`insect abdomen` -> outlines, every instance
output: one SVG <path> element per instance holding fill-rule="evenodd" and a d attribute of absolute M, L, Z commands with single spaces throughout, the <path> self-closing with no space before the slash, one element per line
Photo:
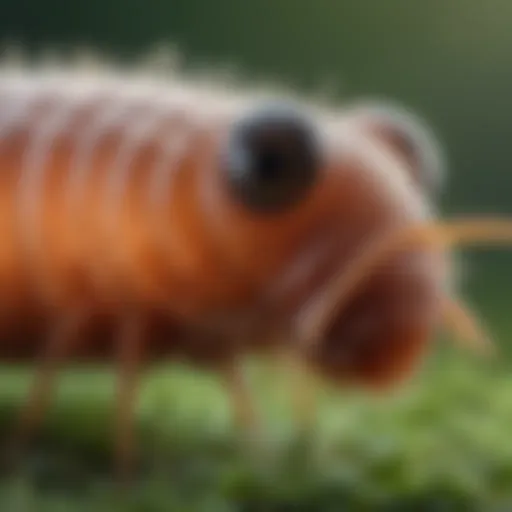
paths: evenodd
<path fill-rule="evenodd" d="M 182 130 L 171 107 L 158 109 L 148 96 L 139 99 L 116 94 L 116 90 L 67 90 L 56 87 L 45 87 L 44 82 L 22 89 L 19 84 L 0 81 L 0 222 L 3 238 L 0 250 L 1 303 L 3 308 L 60 308 L 76 306 L 91 307 L 114 300 L 136 301 L 148 273 L 149 257 L 155 263 L 154 215 L 151 219 L 149 187 L 166 149 L 166 133 Z M 169 154 L 163 172 L 176 172 Z M 161 269 L 154 267 L 155 274 Z"/>

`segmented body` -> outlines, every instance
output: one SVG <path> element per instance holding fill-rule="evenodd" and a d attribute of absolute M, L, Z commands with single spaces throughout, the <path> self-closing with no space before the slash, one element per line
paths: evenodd
<path fill-rule="evenodd" d="M 333 176 L 341 165 L 346 176 L 331 177 L 299 211 L 265 220 L 245 212 L 228 195 L 217 165 L 226 130 L 256 99 L 216 98 L 201 90 L 171 84 L 167 87 L 153 83 L 126 84 L 121 77 L 97 79 L 73 74 L 38 75 L 12 73 L 0 79 L 0 153 L 3 237 L 1 266 L 2 304 L 9 316 L 27 325 L 28 312 L 42 321 L 41 335 L 48 326 L 82 310 L 90 318 L 86 326 L 107 318 L 113 335 L 116 323 L 127 311 L 147 318 L 148 337 L 168 351 L 191 331 L 204 328 L 216 337 L 214 352 L 237 333 L 252 337 L 263 321 L 271 323 L 268 312 L 293 301 L 297 307 L 343 258 L 347 258 L 370 233 L 385 226 L 429 218 L 424 199 L 402 176 L 388 174 L 376 156 L 375 142 L 333 118 L 320 118 L 331 145 Z M 304 252 L 321 251 L 327 253 L 298 278 L 287 292 L 276 292 L 295 261 L 305 260 Z M 14 336 L 8 346 L 14 353 L 36 347 L 35 339 L 44 337 Z M 110 343 L 96 333 L 81 344 L 83 351 L 92 353 L 95 345 L 107 347 Z M 159 336 L 160 329 L 180 327 L 180 335 Z M 158 317 L 158 327 L 152 336 L 152 322 Z M 264 344 L 264 335 L 256 343 Z"/>
<path fill-rule="evenodd" d="M 123 87 L 121 81 L 101 81 L 91 84 L 81 82 L 79 77 L 55 77 L 46 81 L 29 76 L 9 75 L 0 80 L 0 164 L 2 171 L 2 258 L 0 267 L 2 287 L 2 306 L 7 318 L 20 319 L 23 328 L 28 321 L 58 322 L 80 309 L 93 317 L 112 316 L 113 323 L 128 310 L 143 312 L 149 317 L 158 312 L 167 316 L 171 325 L 177 315 L 201 314 L 202 302 L 241 299 L 244 293 L 242 281 L 234 280 L 229 266 L 215 259 L 215 245 L 209 238 L 209 230 L 196 205 L 200 200 L 195 182 L 202 147 L 206 138 L 216 135 L 218 119 L 209 118 L 187 95 L 175 90 L 158 97 L 150 87 Z M 9 347 L 15 351 L 36 347 L 35 337 L 15 336 Z"/>
<path fill-rule="evenodd" d="M 331 112 L 305 106 L 321 138 L 322 169 L 311 191 L 298 206 L 276 214 L 261 215 L 242 203 L 227 183 L 222 161 L 227 139 L 236 122 L 262 99 L 255 95 L 242 96 L 171 80 L 163 83 L 131 80 L 122 75 L 100 76 L 62 72 L 44 74 L 26 71 L 0 73 L 0 306 L 2 325 L 0 359 L 32 358 L 117 357 L 121 363 L 120 444 L 128 449 L 129 412 L 136 386 L 137 361 L 163 356 L 182 356 L 223 368 L 244 353 L 279 348 L 299 352 L 300 319 L 323 300 L 332 277 L 353 263 L 373 238 L 433 220 L 429 197 L 416 180 L 414 164 L 401 149 L 345 111 Z M 335 381 L 380 385 L 396 382 L 411 372 L 435 330 L 447 286 L 446 255 L 434 248 L 410 248 L 387 260 L 339 313 L 312 353 L 303 356 L 313 368 Z M 38 395 L 31 403 L 45 401 Z"/>

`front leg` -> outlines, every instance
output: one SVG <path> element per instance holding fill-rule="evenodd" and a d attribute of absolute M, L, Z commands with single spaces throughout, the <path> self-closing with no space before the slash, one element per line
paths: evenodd
<path fill-rule="evenodd" d="M 300 438 L 307 438 L 313 433 L 316 421 L 317 413 L 317 396 L 318 384 L 307 365 L 304 355 L 293 350 L 288 350 L 283 356 L 289 384 L 294 422 L 295 422 Z"/>
<path fill-rule="evenodd" d="M 232 407 L 233 417 L 236 427 L 240 429 L 249 439 L 251 443 L 258 439 L 261 433 L 260 427 L 260 423 L 254 400 L 241 359 L 235 358 L 230 360 L 222 365 L 221 373 L 228 393 L 230 402 Z"/>

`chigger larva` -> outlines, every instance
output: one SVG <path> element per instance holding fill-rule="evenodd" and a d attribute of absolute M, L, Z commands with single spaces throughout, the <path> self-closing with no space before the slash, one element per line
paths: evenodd
<path fill-rule="evenodd" d="M 443 221 L 436 212 L 436 194 L 442 186 L 443 163 L 437 141 L 418 118 L 381 102 L 328 107 L 296 97 L 233 89 L 171 73 L 164 77 L 114 68 L 88 69 L 5 65 L 0 70 L 0 316 L 1 320 L 0 361 L 32 361 L 38 370 L 16 432 L 19 439 L 26 439 L 42 416 L 56 380 L 59 366 L 70 360 L 111 361 L 118 365 L 116 455 L 120 467 L 128 467 L 133 458 L 133 409 L 140 372 L 146 365 L 163 358 L 183 358 L 218 371 L 224 376 L 236 419 L 247 429 L 255 424 L 256 414 L 239 366 L 245 355 L 288 353 L 300 369 L 342 386 L 351 385 L 382 389 L 399 384 L 416 369 L 438 327 L 448 325 L 479 348 L 488 348 L 481 327 L 453 289 L 451 247 L 466 243 L 509 243 L 512 238 L 512 222 L 500 217 Z"/>

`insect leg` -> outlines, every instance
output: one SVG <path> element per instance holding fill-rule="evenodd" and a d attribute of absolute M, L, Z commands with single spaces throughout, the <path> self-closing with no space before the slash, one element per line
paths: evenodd
<path fill-rule="evenodd" d="M 69 354 L 79 338 L 78 331 L 83 326 L 87 316 L 82 311 L 78 313 L 71 313 L 63 320 L 57 322 L 47 335 L 47 341 L 44 346 L 40 364 L 36 369 L 36 374 L 30 388 L 29 393 L 18 420 L 18 425 L 8 445 L 10 453 L 16 461 L 29 443 L 34 432 L 40 424 L 54 392 L 58 370 L 65 357 Z"/>
<path fill-rule="evenodd" d="M 280 337 L 280 341 L 276 343 L 277 348 L 276 359 L 278 364 L 277 371 L 285 370 L 286 382 L 288 389 L 287 396 L 291 398 L 292 417 L 301 435 L 307 437 L 309 433 L 313 430 L 316 416 L 318 383 L 307 364 L 307 353 L 300 344 L 292 346 L 286 341 L 290 339 L 296 339 L 292 334 L 285 334 Z"/>
<path fill-rule="evenodd" d="M 222 373 L 232 406 L 235 424 L 245 433 L 252 437 L 256 436 L 258 431 L 258 418 L 253 398 L 252 398 L 243 368 L 239 360 L 232 360 L 224 365 Z"/>
<path fill-rule="evenodd" d="M 306 366 L 304 359 L 295 353 L 285 355 L 288 368 L 288 374 L 290 377 L 290 390 L 292 397 L 292 403 L 294 419 L 299 428 L 300 435 L 306 437 L 313 431 L 316 416 L 317 402 L 317 383 Z"/>
<path fill-rule="evenodd" d="M 260 423 L 260 419 L 256 409 L 254 397 L 249 387 L 247 376 L 244 371 L 243 365 L 238 357 L 227 362 L 222 369 L 222 374 L 226 388 L 228 393 L 233 415 L 233 419 L 236 427 L 241 433 L 242 437 L 242 449 L 247 451 L 249 457 L 258 468 L 261 464 L 265 469 L 268 465 L 270 456 L 269 450 L 269 446 L 263 438 L 263 430 Z"/>
<path fill-rule="evenodd" d="M 141 364 L 142 348 L 142 339 L 144 324 L 139 316 L 133 315 L 123 319 L 116 343 L 119 357 L 119 368 L 117 394 L 117 407 L 114 431 L 116 442 L 115 452 L 114 456 L 117 474 L 124 480 L 128 479 L 132 470 L 135 459 L 134 421 L 135 421 L 134 409 L 136 401 L 136 395 L 139 382 L 139 372 Z"/>

